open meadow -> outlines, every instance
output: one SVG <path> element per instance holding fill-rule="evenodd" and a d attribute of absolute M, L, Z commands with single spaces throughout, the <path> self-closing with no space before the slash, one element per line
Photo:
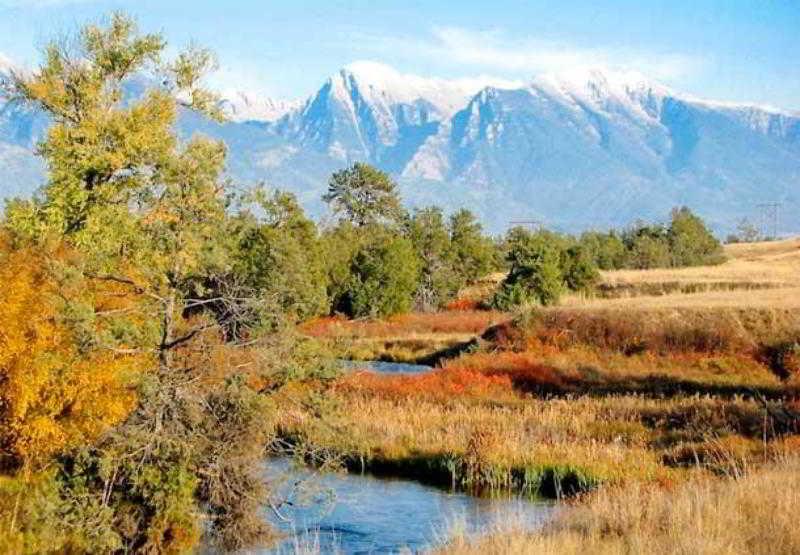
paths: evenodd
<path fill-rule="evenodd" d="M 727 261 L 720 265 L 682 269 L 604 272 L 596 296 L 572 295 L 555 307 L 525 309 L 513 314 L 450 311 L 431 315 L 416 314 L 385 322 L 324 322 L 310 327 L 316 337 L 386 343 L 388 352 L 370 351 L 372 358 L 391 357 L 391 342 L 411 338 L 436 350 L 449 340 L 460 340 L 467 346 L 440 360 L 438 369 L 422 375 L 384 375 L 353 371 L 334 382 L 327 391 L 335 417 L 323 424 L 296 410 L 281 423 L 283 435 L 336 458 L 347 468 L 408 477 L 487 495 L 504 491 L 569 499 L 568 509 L 540 535 L 509 531 L 495 533 L 478 545 L 456 539 L 448 549 L 455 553 L 600 552 L 674 552 L 670 538 L 687 536 L 684 552 L 717 552 L 726 541 L 734 542 L 726 552 L 743 553 L 765 546 L 745 538 L 746 534 L 777 534 L 771 553 L 791 553 L 800 548 L 798 537 L 783 520 L 751 519 L 739 536 L 725 536 L 727 528 L 747 518 L 723 514 L 720 508 L 747 499 L 774 505 L 781 515 L 799 500 L 796 487 L 776 492 L 776 485 L 794 479 L 800 443 L 800 240 L 726 246 Z"/>

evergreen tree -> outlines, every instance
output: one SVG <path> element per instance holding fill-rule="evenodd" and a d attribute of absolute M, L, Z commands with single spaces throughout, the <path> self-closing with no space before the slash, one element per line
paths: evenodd
<path fill-rule="evenodd" d="M 232 273 L 263 297 L 274 299 L 282 312 L 297 319 L 304 319 L 325 313 L 329 307 L 327 293 L 328 278 L 323 259 L 322 246 L 314 222 L 308 219 L 293 194 L 277 191 L 270 194 L 258 190 L 253 199 L 256 209 L 242 214 L 231 223 L 231 232 L 237 239 Z"/>
<path fill-rule="evenodd" d="M 500 310 L 509 310 L 517 305 L 533 302 L 546 306 L 557 303 L 564 288 L 564 280 L 561 264 L 561 252 L 551 233 L 542 233 L 532 234 L 521 228 L 514 228 L 509 233 L 507 258 L 510 268 L 509 273 L 501 285 L 493 300 L 493 305 Z"/>
<path fill-rule="evenodd" d="M 703 221 L 686 207 L 673 209 L 671 216 L 671 221 L 668 233 L 668 239 L 672 258 L 671 265 L 677 267 L 717 264 L 723 261 L 724 257 L 721 244 L 708 229 Z"/>
<path fill-rule="evenodd" d="M 470 284 L 486 276 L 495 267 L 495 248 L 490 238 L 486 237 L 483 233 L 482 227 L 473 213 L 466 209 L 461 209 L 450 217 L 449 225 L 452 256 L 455 269 L 465 283 Z"/>
<path fill-rule="evenodd" d="M 463 272 L 459 272 L 449 232 L 441 209 L 434 207 L 416 211 L 409 220 L 407 226 L 407 234 L 413 245 L 421 264 L 420 280 L 415 297 L 415 304 L 418 309 L 425 311 L 435 310 L 450 301 L 466 283 Z"/>
<path fill-rule="evenodd" d="M 328 191 L 322 198 L 333 208 L 334 212 L 359 227 L 374 223 L 399 223 L 403 215 L 403 211 L 395 184 L 387 174 L 365 163 L 357 162 L 350 167 L 334 173 L 329 182 Z"/>
<path fill-rule="evenodd" d="M 419 282 L 419 261 L 411 241 L 387 228 L 371 225 L 363 240 L 350 261 L 350 274 L 347 287 L 339 301 L 339 309 L 353 317 L 384 317 L 399 313 L 407 312 L 411 309 L 415 292 Z"/>

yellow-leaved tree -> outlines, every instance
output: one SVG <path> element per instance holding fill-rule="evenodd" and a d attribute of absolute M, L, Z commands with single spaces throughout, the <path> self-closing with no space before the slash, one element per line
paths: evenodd
<path fill-rule="evenodd" d="M 5 467 L 21 467 L 35 471 L 53 454 L 73 446 L 89 443 L 110 427 L 122 421 L 133 407 L 135 396 L 130 386 L 132 376 L 145 364 L 146 356 L 103 351 L 81 352 L 73 331 L 65 322 L 60 310 L 60 287 L 48 266 L 50 262 L 34 248 L 10 250 L 6 241 L 0 241 L 0 281 L 4 287 L 0 302 L 0 321 L 7 323 L 0 330 L 0 439 Z"/>
<path fill-rule="evenodd" d="M 45 249 L 50 244 L 61 244 L 76 257 L 56 265 L 65 279 L 45 295 L 52 254 L 45 256 L 47 264 L 24 271 L 27 250 L 9 254 L 8 273 L 19 296 L 0 315 L 16 327 L 9 337 L 9 418 L 15 419 L 9 437 L 20 460 L 57 454 L 57 487 L 64 534 L 73 536 L 68 545 L 72 551 L 181 552 L 192 549 L 204 534 L 221 549 L 239 549 L 265 539 L 268 529 L 258 510 L 266 497 L 260 464 L 269 429 L 266 397 L 248 386 L 248 370 L 260 367 L 251 360 L 228 364 L 258 343 L 272 308 L 256 288 L 236 276 L 226 180 L 222 178 L 226 154 L 225 144 L 199 135 L 183 140 L 176 132 L 178 116 L 186 110 L 217 118 L 217 98 L 202 86 L 202 77 L 214 64 L 207 51 L 191 47 L 171 60 L 164 60 L 166 44 L 161 34 L 141 34 L 132 18 L 115 13 L 105 25 L 86 25 L 73 42 L 55 41 L 47 46 L 38 70 L 13 76 L 11 96 L 45 113 L 52 123 L 39 148 L 48 169 L 48 180 L 35 198 L 8 204 L 4 223 L 19 249 Z M 147 361 L 132 397 L 122 386 L 127 363 Z M 31 334 L 39 344 L 23 345 Z M 75 401 L 60 404 L 49 396 Z M 58 296 L 63 305 L 47 303 Z M 38 315 L 25 322 L 25 312 Z"/>
<path fill-rule="evenodd" d="M 0 299 L 0 357 L 0 475 L 5 475 L 0 492 L 0 546 L 10 550 L 23 550 L 27 544 L 22 529 L 17 526 L 24 503 L 23 496 L 30 494 L 27 487 L 41 482 L 44 475 L 52 474 L 52 456 L 96 441 L 102 434 L 128 417 L 135 405 L 134 378 L 149 365 L 147 355 L 81 348 L 79 332 L 68 320 L 63 296 L 69 289 L 80 291 L 81 296 L 107 296 L 116 305 L 129 305 L 133 299 L 116 294 L 104 284 L 72 283 L 58 270 L 69 256 L 65 249 L 47 249 L 43 247 L 12 248 L 8 236 L 0 235 L 0 282 L 4 285 Z"/>

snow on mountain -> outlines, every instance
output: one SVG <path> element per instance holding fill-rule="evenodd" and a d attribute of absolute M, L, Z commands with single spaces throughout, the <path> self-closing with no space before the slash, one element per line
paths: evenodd
<path fill-rule="evenodd" d="M 500 231 L 513 219 L 538 219 L 568 230 L 624 224 L 639 218 L 662 218 L 674 205 L 685 204 L 700 212 L 721 232 L 731 229 L 739 217 L 753 217 L 754 205 L 765 200 L 783 201 L 786 212 L 800 210 L 800 116 L 759 106 L 712 102 L 680 93 L 636 73 L 583 68 L 538 76 L 526 84 L 484 78 L 451 80 L 408 75 L 376 62 L 356 62 L 335 73 L 303 103 L 274 101 L 251 94 L 227 94 L 224 106 L 232 119 L 220 125 L 191 114 L 182 114 L 180 125 L 184 136 L 198 131 L 225 140 L 229 147 L 229 173 L 244 184 L 262 181 L 294 191 L 312 214 L 318 214 L 329 174 L 354 161 L 366 161 L 395 175 L 410 205 L 435 203 L 451 209 L 464 205 L 477 211 L 491 230 Z M 18 193 L 27 189 L 40 167 L 30 152 L 47 125 L 41 116 L 25 110 L 0 106 L 0 177 Z"/>
<path fill-rule="evenodd" d="M 401 173 L 418 148 L 479 90 L 490 84 L 500 87 L 520 86 L 514 82 L 480 77 L 472 79 L 450 80 L 403 74 L 384 64 L 363 61 L 351 64 L 331 76 L 317 93 L 310 98 L 301 109 L 289 114 L 276 125 L 275 132 L 306 148 L 314 150 L 340 162 L 366 159 L 397 174 Z"/>
<path fill-rule="evenodd" d="M 262 96 L 252 93 L 236 90 L 227 92 L 222 95 L 221 107 L 230 120 L 237 122 L 252 121 L 271 122 L 279 119 L 302 105 L 302 101 L 277 99 Z"/>
<path fill-rule="evenodd" d="M 422 100 L 432 105 L 440 115 L 447 117 L 462 107 L 471 97 L 482 89 L 489 86 L 500 88 L 515 88 L 521 86 L 519 82 L 494 78 L 485 76 L 472 78 L 452 79 L 428 78 L 410 74 L 404 74 L 385 64 L 369 61 L 360 61 L 347 65 L 343 71 L 361 86 L 362 93 L 366 98 L 391 105 L 400 104 L 411 104 Z"/>

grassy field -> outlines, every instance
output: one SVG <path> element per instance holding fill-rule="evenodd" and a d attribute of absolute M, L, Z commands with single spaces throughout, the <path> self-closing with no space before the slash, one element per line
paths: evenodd
<path fill-rule="evenodd" d="M 510 490 L 525 494 L 574 498 L 568 511 L 541 535 L 509 530 L 493 534 L 476 544 L 473 539 L 456 539 L 448 549 L 455 553 L 604 552 L 701 553 L 796 552 L 799 537 L 790 522 L 797 506 L 797 458 L 800 447 L 800 240 L 725 247 L 729 261 L 715 267 L 605 273 L 599 297 L 568 297 L 562 305 L 510 314 L 455 310 L 433 315 L 411 315 L 384 322 L 316 321 L 305 326 L 307 334 L 354 345 L 361 341 L 375 359 L 386 354 L 387 342 L 418 341 L 421 345 L 413 355 L 467 342 L 469 348 L 440 361 L 441 368 L 425 375 L 385 376 L 356 371 L 337 379 L 325 392 L 333 416 L 323 424 L 299 410 L 288 413 L 280 427 L 285 438 L 336 459 L 349 469 L 398 475 L 482 494 Z M 776 538 L 775 549 L 765 549 L 768 534 Z M 668 543 L 672 533 L 682 536 L 678 543 Z"/>
<path fill-rule="evenodd" d="M 676 306 L 701 307 L 719 306 L 728 307 L 770 307 L 797 308 L 800 304 L 800 238 L 762 243 L 725 245 L 726 262 L 717 266 L 695 267 L 672 269 L 603 271 L 598 296 L 570 295 L 561 304 L 580 307 L 617 306 L 633 307 L 640 306 L 672 307 Z"/>
<path fill-rule="evenodd" d="M 519 529 L 513 522 L 481 538 L 458 535 L 439 551 L 440 555 L 526 555 L 531 553 L 568 555 L 597 554 L 646 554 L 741 555 L 758 554 L 791 555 L 800 552 L 800 529 L 796 525 L 797 508 L 800 504 L 800 462 L 794 457 L 752 471 L 744 476 L 714 480 L 698 478 L 674 488 L 650 487 L 641 484 L 598 491 L 584 503 L 574 504 L 561 513 L 541 533 L 531 534 Z"/>

